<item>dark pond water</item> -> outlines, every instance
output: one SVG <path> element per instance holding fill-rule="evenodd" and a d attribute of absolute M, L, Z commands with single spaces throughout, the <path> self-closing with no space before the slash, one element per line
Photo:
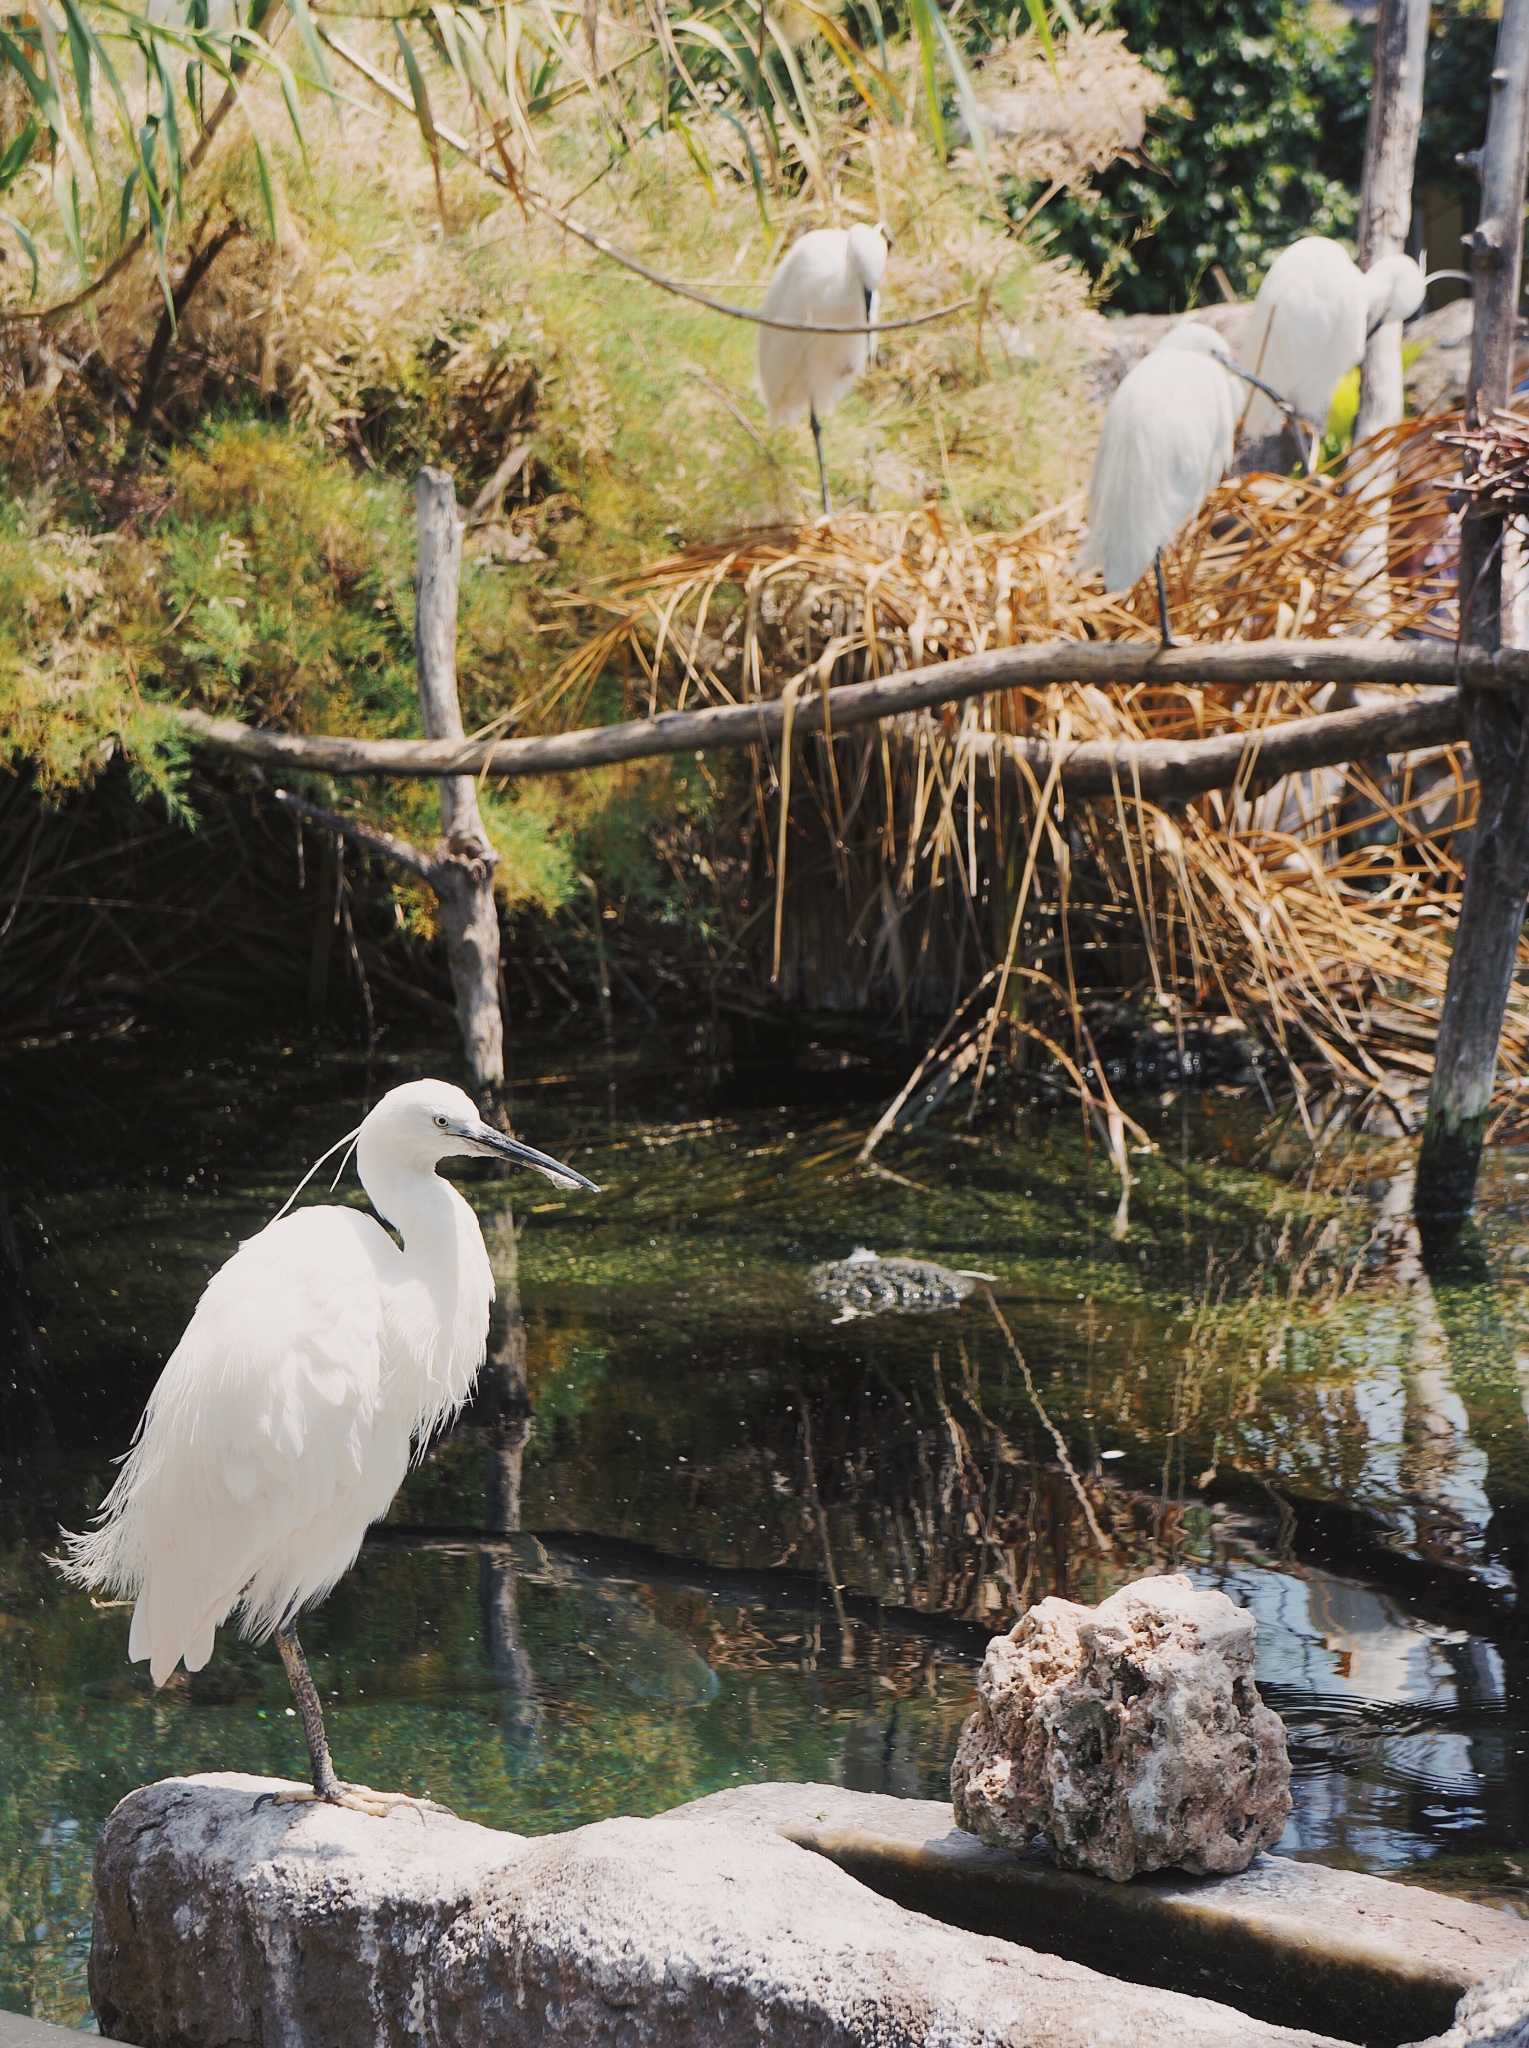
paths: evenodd
<path fill-rule="evenodd" d="M 854 1159 L 876 1106 L 830 1072 L 782 1106 L 746 1107 L 693 1046 L 656 1040 L 620 1058 L 552 1037 L 517 1048 L 516 1128 L 601 1181 L 598 1201 L 466 1168 L 504 1286 L 525 1321 L 499 1320 L 480 1402 L 410 1479 L 389 1523 L 304 1632 L 342 1775 L 434 1796 L 480 1821 L 533 1832 L 663 1806 L 766 1775 L 940 1797 L 983 1641 L 1046 1592 L 1094 1601 L 1128 1577 L 1173 1564 L 1226 1589 L 1258 1615 L 1260 1683 L 1291 1729 L 1297 1797 L 1283 1852 L 1414 1876 L 1514 1908 L 1529 1892 L 1529 1658 L 1515 1601 L 1529 1562 L 1529 1156 L 1493 1155 L 1479 1231 L 1429 1277 L 1408 1221 L 1408 1146 L 1340 1137 L 1317 1150 L 1254 1094 L 1135 1103 L 1153 1139 L 1118 1236 L 1118 1184 L 1069 1111 L 1022 1110 L 995 1097 L 978 1121 L 891 1139 L 868 1173 Z M 125 1658 L 128 1616 L 63 1586 L 45 1555 L 94 1505 L 205 1279 L 380 1089 L 432 1067 L 427 1054 L 374 1061 L 275 1043 L 237 1054 L 145 1040 L 0 1069 L 0 1436 L 0 2005 L 86 2026 L 90 1856 L 101 1819 L 131 1787 L 168 1773 L 219 1767 L 298 1775 L 304 1751 L 276 1657 L 225 1637 L 207 1670 L 156 1692 Z M 995 1275 L 958 1311 L 845 1318 L 813 1293 L 809 1268 L 863 1244 Z"/>

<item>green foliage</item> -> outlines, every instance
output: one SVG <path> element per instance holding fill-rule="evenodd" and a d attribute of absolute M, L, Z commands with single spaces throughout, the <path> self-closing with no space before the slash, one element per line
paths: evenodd
<path fill-rule="evenodd" d="M 164 707 L 142 699 L 130 664 L 112 637 L 117 592 L 152 575 L 152 566 L 131 542 L 82 534 L 55 523 L 51 501 L 43 495 L 29 502 L 0 500 L 0 762 L 29 765 L 41 789 L 50 793 L 90 779 L 113 755 L 125 755 L 138 793 L 156 792 L 172 810 L 178 809 L 185 747 Z"/>
<path fill-rule="evenodd" d="M 486 829 L 501 859 L 495 877 L 498 896 L 505 909 L 514 912 L 528 909 L 552 917 L 580 894 L 579 876 L 555 790 L 544 782 L 528 781 L 499 792 L 484 790 L 479 803 Z"/>
<path fill-rule="evenodd" d="M 359 480 L 304 438 L 256 421 L 229 421 L 211 427 L 169 457 L 166 474 L 173 494 L 163 523 L 159 606 L 140 623 L 142 672 L 189 702 L 258 721 L 334 730 L 413 733 L 417 719 L 412 656 L 412 600 L 407 581 L 403 493 L 392 480 Z"/>
<path fill-rule="evenodd" d="M 1124 30 L 1129 47 L 1166 80 L 1175 98 L 1155 120 L 1139 158 L 1121 160 L 1100 175 L 1094 189 L 1053 199 L 1044 217 L 1055 232 L 1054 247 L 1078 260 L 1103 288 L 1113 307 L 1125 312 L 1178 310 L 1217 295 L 1210 272 L 1220 264 L 1239 295 L 1251 291 L 1274 254 L 1301 233 L 1347 236 L 1355 223 L 1365 131 L 1370 64 L 1367 34 L 1345 19 L 1333 21 L 1303 0 L 1227 0 L 1203 11 L 1166 0 L 1106 0 L 1085 15 Z M 1020 213 L 1039 193 L 1023 190 L 1012 195 L 1012 209 Z"/>

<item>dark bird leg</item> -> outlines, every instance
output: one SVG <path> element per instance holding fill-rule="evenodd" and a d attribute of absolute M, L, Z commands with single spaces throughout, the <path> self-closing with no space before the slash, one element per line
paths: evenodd
<path fill-rule="evenodd" d="M 1169 648 L 1176 645 L 1170 630 L 1167 595 L 1161 547 L 1155 553 L 1155 571 L 1162 647 Z"/>
<path fill-rule="evenodd" d="M 411 1803 L 404 1795 L 380 1795 L 343 1786 L 335 1773 L 326 1736 L 319 1697 L 293 1623 L 290 1619 L 277 1629 L 274 1637 L 294 1695 L 310 1757 L 313 1790 L 261 1795 L 256 1808 L 268 1802 L 278 1805 L 318 1802 L 350 1808 L 377 1817 L 386 1817 L 395 1805 Z"/>
<path fill-rule="evenodd" d="M 814 406 L 810 406 L 809 411 L 811 426 L 815 444 L 820 481 L 820 487 L 822 510 L 825 516 L 830 515 L 830 504 L 822 442 L 821 425 Z"/>
<path fill-rule="evenodd" d="M 335 1773 L 324 1727 L 319 1697 L 293 1623 L 289 1621 L 277 1629 L 275 1638 L 294 1696 L 310 1756 L 313 1787 L 316 1798 L 338 1804 L 343 1791 Z"/>

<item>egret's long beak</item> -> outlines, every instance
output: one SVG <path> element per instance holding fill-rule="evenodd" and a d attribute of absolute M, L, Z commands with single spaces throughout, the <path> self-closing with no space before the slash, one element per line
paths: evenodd
<path fill-rule="evenodd" d="M 596 1193 L 600 1191 L 597 1184 L 575 1170 L 481 1122 L 463 1127 L 462 1135 L 480 1151 L 538 1171 L 559 1187 L 579 1188 Z"/>
<path fill-rule="evenodd" d="M 1234 374 L 1266 395 L 1288 419 L 1294 422 L 1298 416 L 1293 404 L 1266 382 L 1240 365 L 1226 359 L 1226 366 Z"/>

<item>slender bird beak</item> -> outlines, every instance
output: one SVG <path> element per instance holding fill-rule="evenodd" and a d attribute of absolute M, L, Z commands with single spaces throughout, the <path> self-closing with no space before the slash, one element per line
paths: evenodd
<path fill-rule="evenodd" d="M 597 1184 L 575 1170 L 483 1123 L 464 1126 L 460 1134 L 481 1152 L 530 1168 L 543 1174 L 557 1186 L 570 1189 L 579 1188 L 595 1193 L 600 1192 Z"/>
<path fill-rule="evenodd" d="M 1298 416 L 1294 405 L 1265 381 L 1236 363 L 1224 358 L 1225 366 L 1234 374 L 1266 395 L 1286 417 L 1294 422 Z"/>

